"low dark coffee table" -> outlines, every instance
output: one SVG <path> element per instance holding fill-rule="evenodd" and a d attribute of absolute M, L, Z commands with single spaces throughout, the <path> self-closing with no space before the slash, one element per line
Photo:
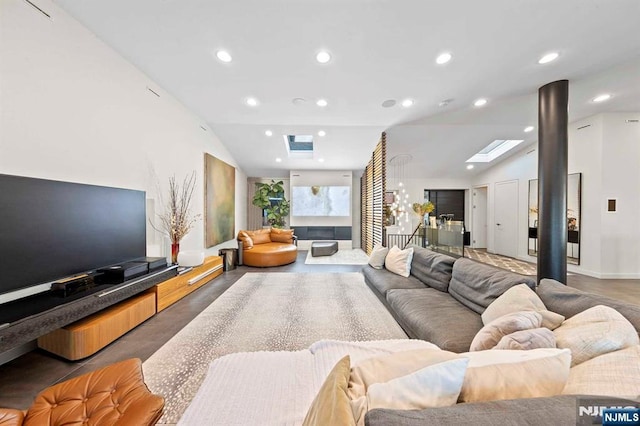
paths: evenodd
<path fill-rule="evenodd" d="M 335 254 L 338 250 L 338 241 L 314 241 L 311 245 L 311 253 L 312 257 L 325 256 L 329 256 Z"/>

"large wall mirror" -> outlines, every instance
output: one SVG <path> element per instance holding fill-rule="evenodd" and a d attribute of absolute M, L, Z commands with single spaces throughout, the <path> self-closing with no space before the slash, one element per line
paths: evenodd
<path fill-rule="evenodd" d="M 581 173 L 568 174 L 567 213 L 566 217 L 568 233 L 567 258 L 567 263 L 580 265 L 580 228 L 581 224 L 580 220 L 581 208 Z M 529 180 L 529 194 L 528 205 L 529 209 L 528 218 L 528 254 L 532 256 L 537 256 L 538 248 L 537 232 L 538 228 L 538 179 Z"/>

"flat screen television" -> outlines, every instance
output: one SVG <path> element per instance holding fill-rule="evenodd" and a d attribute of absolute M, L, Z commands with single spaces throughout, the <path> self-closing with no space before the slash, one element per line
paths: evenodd
<path fill-rule="evenodd" d="M 66 277 L 146 256 L 146 227 L 145 192 L 132 190 L 6 175 L 0 175 L 0 294 L 54 281 Z"/>

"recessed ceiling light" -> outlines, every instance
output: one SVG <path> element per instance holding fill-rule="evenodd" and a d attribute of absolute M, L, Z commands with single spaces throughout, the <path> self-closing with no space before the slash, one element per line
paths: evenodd
<path fill-rule="evenodd" d="M 318 161 L 322 163 L 324 162 L 324 159 L 322 158 L 321 157 Z"/>
<path fill-rule="evenodd" d="M 411 99 L 406 99 L 402 101 L 401 105 L 406 108 L 411 107 L 414 103 L 415 102 Z"/>
<path fill-rule="evenodd" d="M 271 137 L 273 134 L 274 133 L 270 130 L 266 130 L 265 133 L 266 136 Z"/>
<path fill-rule="evenodd" d="M 474 168 L 474 165 L 472 164 L 470 164 L 465 167 L 467 168 L 465 169 L 470 170 Z"/>
<path fill-rule="evenodd" d="M 324 137 L 326 134 L 326 132 L 324 130 L 320 130 L 319 132 L 318 130 L 318 134 L 320 137 Z"/>
<path fill-rule="evenodd" d="M 610 99 L 612 95 L 608 94 L 602 94 L 592 99 L 592 101 L 597 103 L 606 101 Z"/>
<path fill-rule="evenodd" d="M 392 99 L 390 99 L 383 101 L 382 106 L 382 107 L 387 108 L 388 108 L 392 107 L 396 105 L 396 100 Z"/>
<path fill-rule="evenodd" d="M 315 103 L 319 106 L 321 107 L 325 107 L 329 104 L 328 103 L 325 99 L 320 99 Z"/>
<path fill-rule="evenodd" d="M 481 98 L 479 99 L 478 99 L 474 102 L 474 106 L 479 107 L 481 107 L 487 104 L 487 99 Z"/>
<path fill-rule="evenodd" d="M 441 54 L 436 58 L 436 63 L 442 65 L 442 64 L 446 64 L 448 62 L 452 59 L 452 55 L 450 53 L 446 52 Z"/>
<path fill-rule="evenodd" d="M 545 64 L 553 61 L 559 57 L 559 54 L 556 52 L 553 52 L 546 54 L 539 59 L 538 62 L 540 64 Z"/>
<path fill-rule="evenodd" d="M 331 59 L 331 55 L 326 51 L 319 51 L 316 56 L 316 60 L 320 63 L 324 64 L 329 62 Z"/>
<path fill-rule="evenodd" d="M 524 130 L 524 132 L 532 132 L 534 130 L 534 126 L 527 126 Z"/>
<path fill-rule="evenodd" d="M 218 50 L 216 53 L 217 58 L 221 61 L 227 63 L 231 62 L 232 60 L 232 58 L 228 51 L 222 50 Z"/>
<path fill-rule="evenodd" d="M 449 98 L 442 101 L 438 104 L 440 108 L 441 107 L 445 107 L 449 105 L 455 99 Z"/>
<path fill-rule="evenodd" d="M 282 159 L 280 158 L 276 158 L 275 161 L 278 162 L 282 162 Z"/>
<path fill-rule="evenodd" d="M 246 104 L 250 106 L 254 107 L 258 105 L 258 101 L 256 98 L 250 97 L 246 99 Z"/>
<path fill-rule="evenodd" d="M 293 98 L 292 101 L 293 104 L 297 106 L 301 106 L 305 104 L 306 102 L 307 101 L 303 98 Z"/>

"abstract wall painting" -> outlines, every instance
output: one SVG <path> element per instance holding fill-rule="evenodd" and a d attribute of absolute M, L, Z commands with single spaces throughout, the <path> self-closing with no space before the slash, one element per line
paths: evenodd
<path fill-rule="evenodd" d="M 205 185 L 205 244 L 207 248 L 217 245 L 235 238 L 235 168 L 209 154 L 205 153 L 205 163 L 204 167 Z"/>

